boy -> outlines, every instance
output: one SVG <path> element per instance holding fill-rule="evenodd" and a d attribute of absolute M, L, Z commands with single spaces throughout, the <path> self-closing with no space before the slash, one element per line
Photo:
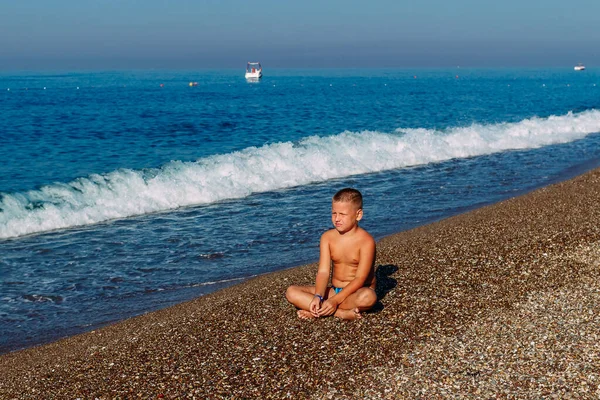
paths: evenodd
<path fill-rule="evenodd" d="M 286 293 L 287 300 L 299 309 L 297 313 L 299 318 L 310 319 L 333 315 L 340 318 L 351 320 L 361 318 L 361 312 L 370 309 L 376 302 L 374 265 L 375 253 L 375 241 L 366 231 L 357 225 L 363 216 L 361 193 L 357 189 L 348 188 L 337 191 L 332 200 L 332 221 L 335 228 L 327 231 L 320 238 L 320 260 L 314 286 L 290 286 Z M 332 287 L 327 287 L 332 263 L 333 265 Z"/>

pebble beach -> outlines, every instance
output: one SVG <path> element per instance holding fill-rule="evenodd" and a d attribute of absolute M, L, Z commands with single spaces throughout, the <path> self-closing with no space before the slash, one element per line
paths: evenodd
<path fill-rule="evenodd" d="M 256 277 L 243 283 L 190 301 L 53 343 L 0 355 L 0 399 L 129 399 L 134 398 L 199 399 L 388 399 L 571 398 L 590 399 L 600 397 L 600 221 L 600 170 L 594 170 L 569 181 L 558 183 L 521 196 L 382 239 L 377 246 L 378 305 L 360 320 L 351 322 L 328 318 L 311 321 L 300 320 L 283 295 L 290 284 L 312 284 L 316 263 Z"/>

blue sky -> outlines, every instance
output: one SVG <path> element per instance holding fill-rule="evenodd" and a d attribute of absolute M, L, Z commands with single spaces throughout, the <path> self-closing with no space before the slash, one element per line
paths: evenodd
<path fill-rule="evenodd" d="M 452 67 L 569 66 L 582 61 L 589 67 L 600 64 L 600 31 L 598 21 L 600 1 L 528 0 L 489 1 L 485 0 L 356 1 L 352 0 L 289 1 L 283 0 L 193 0 L 2 0 L 0 4 L 0 70 L 176 68 L 244 68 L 246 61 L 258 60 L 270 68 L 317 67 Z"/>

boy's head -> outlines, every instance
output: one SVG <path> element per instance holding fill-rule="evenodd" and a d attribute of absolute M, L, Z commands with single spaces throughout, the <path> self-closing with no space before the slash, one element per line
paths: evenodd
<path fill-rule="evenodd" d="M 357 226 L 359 220 L 362 219 L 363 213 L 362 195 L 358 190 L 351 188 L 346 188 L 339 191 L 333 196 L 332 203 L 332 221 L 337 231 L 343 233 L 351 230 Z"/>

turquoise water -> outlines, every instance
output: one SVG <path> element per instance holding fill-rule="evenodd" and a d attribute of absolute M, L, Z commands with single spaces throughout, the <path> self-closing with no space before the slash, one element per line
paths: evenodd
<path fill-rule="evenodd" d="M 0 103 L 3 119 L 0 140 L 0 238 L 0 352 L 35 344 L 180 302 L 259 274 L 318 260 L 318 236 L 329 227 L 329 201 L 336 189 L 354 185 L 365 194 L 365 227 L 377 238 L 510 197 L 579 173 L 599 165 L 600 115 L 600 75 L 593 70 L 451 70 L 266 70 L 262 82 L 245 82 L 242 71 L 50 73 L 0 74 Z"/>

